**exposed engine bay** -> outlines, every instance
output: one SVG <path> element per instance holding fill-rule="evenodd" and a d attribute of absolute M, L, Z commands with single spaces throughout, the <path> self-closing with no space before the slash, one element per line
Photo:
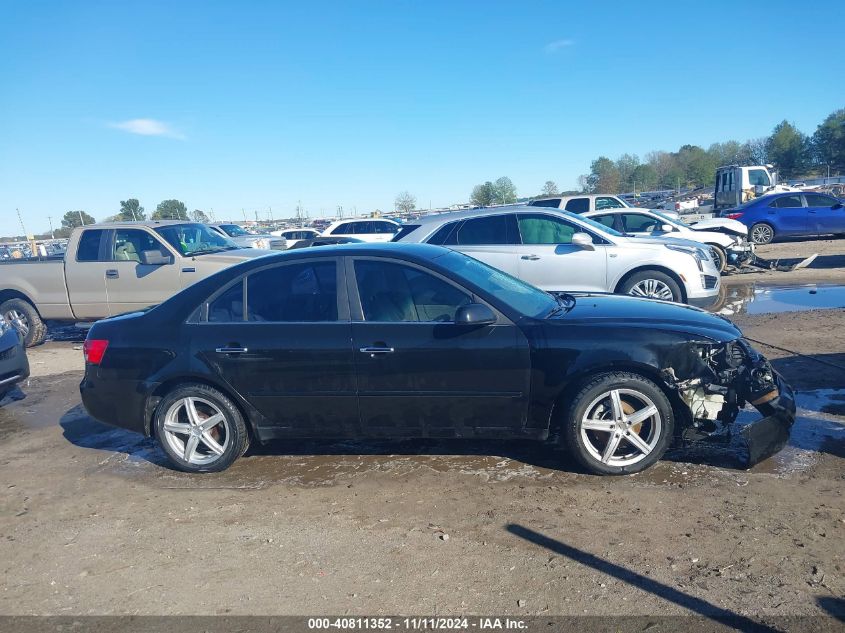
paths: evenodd
<path fill-rule="evenodd" d="M 741 433 L 747 444 L 749 467 L 779 451 L 786 444 L 795 415 L 795 404 L 793 392 L 781 379 L 769 362 L 744 340 L 740 338 L 726 343 L 697 344 L 692 357 L 683 367 L 668 367 L 662 371 L 666 384 L 675 390 L 690 412 L 688 423 L 682 434 L 683 440 L 722 439 L 730 441 L 734 424 L 740 411 L 748 403 L 754 406 L 764 417 L 758 421 L 741 426 Z"/>

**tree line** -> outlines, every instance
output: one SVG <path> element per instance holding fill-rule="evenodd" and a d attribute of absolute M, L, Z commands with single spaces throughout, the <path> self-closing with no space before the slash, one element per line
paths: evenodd
<path fill-rule="evenodd" d="M 655 151 L 648 153 L 642 162 L 637 155 L 627 153 L 614 160 L 602 155 L 591 162 L 590 173 L 579 176 L 579 185 L 584 193 L 612 193 L 682 188 L 694 188 L 713 185 L 716 167 L 727 165 L 773 164 L 782 180 L 815 175 L 820 176 L 841 174 L 845 169 L 845 108 L 832 113 L 818 126 L 812 136 L 805 135 L 793 124 L 785 120 L 777 124 L 768 137 L 747 140 L 743 143 L 733 140 L 712 144 L 707 149 L 694 145 L 682 145 L 677 152 Z"/>

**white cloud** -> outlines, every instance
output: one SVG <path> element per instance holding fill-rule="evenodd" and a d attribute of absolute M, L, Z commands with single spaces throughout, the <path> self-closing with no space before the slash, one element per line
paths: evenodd
<path fill-rule="evenodd" d="M 545 52 L 550 54 L 558 51 L 561 49 L 572 46 L 574 45 L 574 41 L 570 39 L 559 39 L 546 44 L 544 48 Z"/>
<path fill-rule="evenodd" d="M 167 123 L 153 119 L 138 118 L 140 119 L 132 119 L 120 122 L 108 123 L 109 127 L 122 130 L 129 133 L 146 136 L 158 136 L 184 140 L 186 136 L 174 129 Z"/>

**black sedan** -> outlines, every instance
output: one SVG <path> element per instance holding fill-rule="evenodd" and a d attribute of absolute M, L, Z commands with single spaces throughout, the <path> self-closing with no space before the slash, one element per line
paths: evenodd
<path fill-rule="evenodd" d="M 224 470 L 247 450 L 249 443 L 281 438 L 526 438 L 562 444 L 588 471 L 605 474 L 636 473 L 657 461 L 676 436 L 708 437 L 730 428 L 746 401 L 758 408 L 764 418 L 742 428 L 756 460 L 783 447 L 796 412 L 792 391 L 729 321 L 688 306 L 612 295 L 551 295 L 469 257 L 433 245 L 351 244 L 271 255 L 239 264 L 197 283 L 151 310 L 98 321 L 85 341 L 86 372 L 80 388 L 84 405 L 94 419 L 156 437 L 175 467 L 192 473 Z"/>

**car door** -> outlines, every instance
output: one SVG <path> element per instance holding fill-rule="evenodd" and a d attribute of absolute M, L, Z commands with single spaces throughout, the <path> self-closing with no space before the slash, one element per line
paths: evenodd
<path fill-rule="evenodd" d="M 342 270 L 338 266 L 338 257 L 306 259 L 263 267 L 230 284 L 209 301 L 200 323 L 191 327 L 191 355 L 199 359 L 225 383 L 251 404 L 262 415 L 257 423 L 263 435 L 325 437 L 331 438 L 357 435 L 360 427 L 352 353 L 348 304 Z"/>
<path fill-rule="evenodd" d="M 521 242 L 515 249 L 519 258 L 519 278 L 544 290 L 551 291 L 594 291 L 605 292 L 607 288 L 607 250 L 602 241 L 579 226 L 563 218 L 538 212 L 517 214 Z M 594 239 L 593 249 L 586 249 L 572 243 L 572 235 L 586 232 Z"/>
<path fill-rule="evenodd" d="M 515 214 L 500 214 L 467 219 L 451 224 L 451 230 L 435 233 L 437 243 L 466 254 L 514 276 L 519 276 L 519 254 L 516 249 L 519 244 L 519 236 Z"/>
<path fill-rule="evenodd" d="M 110 266 L 105 271 L 105 279 L 110 316 L 141 309 L 160 303 L 176 293 L 180 288 L 180 272 L 175 264 L 176 256 L 164 244 L 151 233 L 142 229 L 130 228 L 118 228 L 111 231 L 108 237 Z M 141 261 L 143 252 L 159 253 L 167 263 L 157 264 L 146 264 Z"/>
<path fill-rule="evenodd" d="M 521 331 L 502 314 L 494 325 L 471 326 L 454 323 L 455 313 L 460 306 L 480 301 L 469 292 L 441 276 L 414 264 L 385 258 L 349 258 L 348 272 L 352 317 L 352 335 L 357 374 L 362 427 L 365 434 L 375 437 L 457 437 L 511 434 L 519 431 L 526 424 L 530 360 L 528 343 Z"/>
<path fill-rule="evenodd" d="M 816 235 L 845 233 L 845 211 L 837 199 L 823 194 L 805 193 L 804 196 L 807 207 L 808 217 L 808 229 Z"/>
<path fill-rule="evenodd" d="M 770 202 L 766 208 L 766 212 L 758 220 L 772 224 L 777 235 L 804 235 L 809 230 L 808 213 L 800 194 L 779 196 Z"/>
<path fill-rule="evenodd" d="M 103 318 L 109 315 L 106 287 L 106 272 L 111 264 L 108 254 L 108 229 L 83 229 L 78 239 L 76 253 L 66 253 L 65 268 L 66 282 L 72 310 L 75 317 L 82 320 Z"/>
<path fill-rule="evenodd" d="M 637 236 L 648 236 L 652 237 L 666 234 L 662 229 L 663 224 L 668 224 L 665 220 L 656 216 L 642 212 L 626 212 L 618 214 L 621 222 L 621 230 L 623 233 L 630 234 Z"/>

